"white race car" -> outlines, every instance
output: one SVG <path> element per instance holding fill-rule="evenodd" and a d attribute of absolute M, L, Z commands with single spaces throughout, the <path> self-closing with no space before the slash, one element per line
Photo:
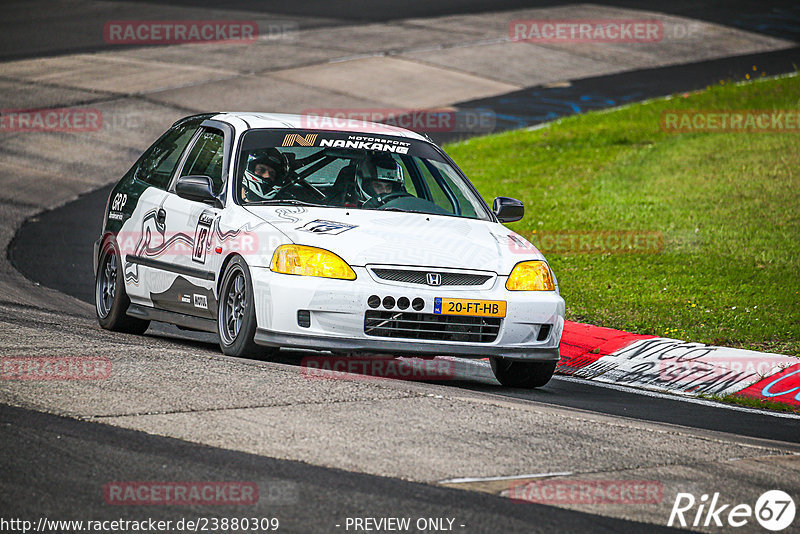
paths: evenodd
<path fill-rule="evenodd" d="M 524 208 L 518 200 L 498 196 L 491 210 L 453 161 L 426 137 L 404 129 L 366 122 L 352 122 L 337 131 L 308 128 L 304 116 L 244 112 L 198 115 L 179 120 L 141 156 L 110 193 L 101 236 L 95 244 L 96 308 L 100 326 L 111 330 L 142 333 L 153 320 L 217 334 L 224 354 L 241 356 L 288 347 L 348 353 L 365 352 L 421 357 L 446 356 L 490 358 L 496 378 L 504 385 L 533 388 L 547 383 L 555 370 L 564 320 L 564 303 L 548 263 L 535 247 L 500 223 L 522 219 Z"/>

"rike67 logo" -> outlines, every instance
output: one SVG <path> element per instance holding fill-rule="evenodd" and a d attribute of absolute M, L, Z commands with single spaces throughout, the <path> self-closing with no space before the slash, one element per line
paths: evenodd
<path fill-rule="evenodd" d="M 796 510 L 795 503 L 791 496 L 780 490 L 772 490 L 764 492 L 752 507 L 746 503 L 737 504 L 725 503 L 717 491 L 711 496 L 704 494 L 697 500 L 691 493 L 678 493 L 671 511 L 667 526 L 694 527 L 737 527 L 751 526 L 745 531 L 752 532 L 754 519 L 763 529 L 775 532 L 782 531 L 791 526 L 795 518 Z"/>

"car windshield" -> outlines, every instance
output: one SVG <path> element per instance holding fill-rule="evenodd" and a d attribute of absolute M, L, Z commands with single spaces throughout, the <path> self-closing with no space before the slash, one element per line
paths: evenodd
<path fill-rule="evenodd" d="M 242 205 L 269 204 L 304 204 L 330 207 L 417 212 L 489 220 L 490 216 L 482 201 L 463 177 L 430 143 L 407 138 L 372 134 L 270 130 L 250 130 L 244 135 L 239 153 L 235 194 Z"/>

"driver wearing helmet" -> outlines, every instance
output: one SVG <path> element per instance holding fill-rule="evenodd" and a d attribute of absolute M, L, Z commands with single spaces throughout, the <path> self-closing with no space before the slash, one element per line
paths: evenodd
<path fill-rule="evenodd" d="M 256 201 L 270 199 L 269 195 L 275 187 L 282 184 L 288 173 L 289 164 L 287 158 L 278 149 L 270 148 L 265 151 L 256 153 L 253 158 L 249 161 L 242 181 L 241 198 L 246 201 Z"/>
<path fill-rule="evenodd" d="M 365 158 L 359 165 L 356 172 L 356 180 L 365 208 L 373 208 L 384 204 L 389 195 L 406 192 L 402 168 L 399 163 L 390 157 Z"/>

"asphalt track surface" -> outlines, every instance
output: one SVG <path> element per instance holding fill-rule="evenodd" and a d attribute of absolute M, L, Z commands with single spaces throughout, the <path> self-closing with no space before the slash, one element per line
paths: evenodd
<path fill-rule="evenodd" d="M 722 80 L 740 80 L 756 63 L 767 76 L 794 71 L 800 62 L 800 47 L 785 50 L 587 78 L 575 81 L 568 87 L 533 87 L 494 97 L 458 103 L 455 107 L 490 109 L 497 117 L 496 129 L 501 130 L 528 127 L 563 116 L 628 104 L 671 93 L 701 89 Z M 103 209 L 111 187 L 107 186 L 55 210 L 44 213 L 28 221 L 19 231 L 8 251 L 12 263 L 31 280 L 93 304 L 92 244 L 99 234 Z M 467 382 L 457 382 L 454 386 L 493 392 L 531 400 L 616 415 L 790 442 L 800 442 L 796 420 L 772 417 L 769 425 L 763 425 L 763 416 L 758 413 L 737 411 L 612 390 L 598 385 L 554 379 L 545 389 L 530 392 L 508 391 Z M 740 10 L 735 12 L 727 2 L 726 8 L 715 11 L 707 6 L 705 17 L 691 11 L 692 16 L 730 23 L 747 21 L 766 33 L 787 36 L 800 36 L 800 11 L 792 5 L 777 5 L 760 17 L 744 16 L 750 3 L 738 2 Z M 170 335 L 212 343 L 209 335 L 180 332 L 176 329 L 157 327 L 161 331 Z M 361 15 L 370 21 L 391 20 L 395 14 L 390 10 L 379 10 L 384 20 L 367 8 Z M 458 7 L 466 13 L 480 8 L 480 2 L 472 1 Z M 435 6 L 427 15 L 456 13 L 456 8 L 449 5 L 447 13 Z M 515 1 L 494 5 L 493 10 L 518 7 Z M 437 142 L 445 142 L 457 136 L 431 134 Z M 770 19 L 772 12 L 784 12 L 783 19 Z M 683 13 L 678 7 L 671 9 L 668 4 L 666 12 Z M 197 5 L 187 1 L 174 1 L 175 5 Z M 258 4 L 267 12 L 272 4 L 268 2 Z M 287 358 L 286 363 L 299 362 L 299 358 Z M 411 3 L 412 8 L 422 9 L 417 3 Z M 790 15 L 798 11 L 797 21 Z M 320 4 L 325 15 L 331 14 Z"/>
<path fill-rule="evenodd" d="M 504 395 L 533 401 L 637 419 L 668 423 L 753 437 L 800 443 L 800 420 L 765 415 L 760 412 L 743 412 L 721 407 L 693 404 L 682 401 L 611 389 L 588 382 L 562 380 L 555 378 L 546 387 L 531 391 L 504 388 L 463 380 L 447 381 L 448 386 Z M 103 211 L 111 185 L 86 195 L 58 209 L 44 213 L 28 221 L 19 231 L 9 250 L 10 259 L 20 271 L 33 280 L 93 304 L 92 244 L 99 235 Z M 158 325 L 149 331 L 206 344 L 212 348 L 216 345 L 212 335 L 184 332 L 174 328 Z M 284 351 L 280 362 L 299 365 L 302 358 L 310 353 Z"/>
<path fill-rule="evenodd" d="M 455 532 L 493 532 L 502 524 L 502 532 L 591 532 L 604 533 L 627 532 L 676 532 L 669 528 L 582 513 L 534 503 L 518 503 L 503 497 L 313 466 L 304 463 L 279 460 L 193 444 L 182 441 L 0 405 L 0 423 L 4 437 L 0 467 L 6 491 L 0 492 L 0 505 L 4 517 L 19 517 L 36 522 L 40 516 L 63 520 L 140 520 L 150 517 L 165 520 L 208 518 L 255 517 L 278 518 L 281 532 L 344 532 L 346 517 L 376 517 L 453 518 Z M 255 481 L 259 486 L 259 499 L 255 505 L 224 506 L 110 506 L 102 498 L 104 485 L 115 480 Z M 19 464 L 29 466 L 26 470 L 18 469 Z"/>
<path fill-rule="evenodd" d="M 629 532 L 678 532 L 668 527 L 595 515 L 540 504 L 516 502 L 500 496 L 362 474 L 226 450 L 114 427 L 0 405 L 0 425 L 3 437 L 3 453 L 0 459 L 3 491 L 0 495 L 0 505 L 4 518 L 21 518 L 35 523 L 41 517 L 62 520 L 165 520 L 228 518 L 237 517 L 278 518 L 281 532 L 343 532 L 346 518 L 371 517 L 453 518 L 456 532 L 552 533 L 561 532 L 620 533 Z M 258 484 L 259 502 L 249 506 L 112 506 L 104 501 L 104 485 L 118 480 L 159 481 L 244 481 Z"/>
<path fill-rule="evenodd" d="M 28 1 L 12 0 L 3 3 L 4 32 L 0 32 L 0 60 L 50 56 L 71 53 L 98 51 L 109 48 L 100 29 L 106 21 L 131 19 L 168 20 L 215 18 L 241 20 L 243 14 L 260 14 L 269 16 L 271 20 L 294 22 L 301 28 L 329 27 L 349 24 L 385 22 L 401 19 L 501 11 L 531 7 L 561 6 L 571 3 L 560 0 L 529 1 L 523 0 L 464 0 L 456 2 L 434 2 L 427 0 L 346 0 L 338 2 L 323 0 L 310 0 L 302 2 L 286 2 L 282 0 L 231 0 L 223 4 L 214 0 L 185 0 L 112 2 L 82 2 L 78 4 L 38 0 Z M 773 0 L 767 3 L 759 0 L 713 0 L 704 2 L 666 1 L 648 3 L 635 0 L 595 0 L 592 4 L 638 9 L 656 10 L 666 14 L 683 16 L 757 32 L 776 37 L 795 40 L 800 34 L 800 7 L 794 0 Z"/>
<path fill-rule="evenodd" d="M 4 491 L 0 493 L 3 515 L 32 518 L 49 515 L 61 519 L 140 519 L 147 514 L 162 519 L 189 517 L 232 517 L 240 509 L 205 507 L 110 507 L 102 502 L 102 485 L 113 480 L 258 480 L 260 489 L 289 488 L 289 502 L 259 501 L 258 505 L 241 510 L 246 516 L 279 517 L 282 532 L 335 531 L 344 517 L 375 516 L 453 517 L 465 532 L 517 532 L 662 532 L 667 528 L 534 504 L 519 504 L 500 497 L 250 455 L 122 429 L 0 405 L 3 453 L 0 465 Z M 460 104 L 465 107 L 491 107 L 498 115 L 500 129 L 528 126 L 563 115 L 619 105 L 669 93 L 698 89 L 724 78 L 739 78 L 755 59 L 769 75 L 793 70 L 800 54 L 792 50 L 580 80 L 567 88 L 532 88 L 506 95 Z M 794 443 L 800 442 L 797 420 L 649 396 L 556 378 L 539 391 L 518 391 L 467 381 L 454 381 L 445 385 L 582 410 Z M 53 211 L 34 216 L 20 231 L 8 251 L 10 259 L 29 279 L 92 303 L 91 246 L 99 231 L 103 207 L 109 191 L 108 186 Z M 114 3 L 112 13 L 90 1 L 67 13 L 51 3 L 14 2 L 4 6 L 4 16 L 15 23 L 0 35 L 0 59 L 35 57 L 105 49 L 101 33 L 86 30 L 106 20 L 141 17 L 143 7 L 158 14 L 151 18 L 198 18 L 219 5 L 212 1 L 175 0 L 157 5 L 144 2 Z M 297 22 L 303 28 L 385 21 L 416 16 L 432 16 L 530 7 L 531 2 L 472 0 L 456 3 L 366 1 L 289 3 L 274 1 L 235 0 L 226 4 L 226 10 L 259 11 Z M 692 2 L 659 3 L 654 9 L 796 40 L 800 33 L 800 14 L 795 2 L 772 2 L 770 8 L 753 1 L 716 2 L 699 5 Z M 185 344 L 212 343 L 208 336 L 183 335 Z M 301 358 L 295 352 L 281 355 L 281 362 L 298 364 Z M 643 9 L 641 2 L 595 2 Z M 174 338 L 174 330 L 157 326 L 156 331 Z M 536 2 L 537 6 L 558 5 L 564 2 Z"/>

